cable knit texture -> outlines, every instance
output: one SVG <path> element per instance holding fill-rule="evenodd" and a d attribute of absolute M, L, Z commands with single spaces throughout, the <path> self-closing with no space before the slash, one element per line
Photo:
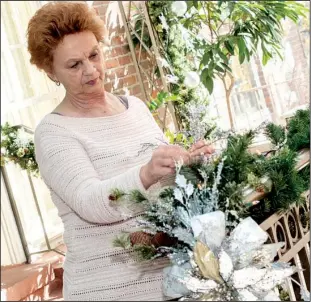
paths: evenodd
<path fill-rule="evenodd" d="M 153 150 L 150 145 L 162 145 L 165 138 L 145 104 L 134 96 L 129 96 L 128 100 L 129 106 L 125 112 L 112 116 L 93 118 L 78 118 L 49 114 L 44 118 L 36 128 L 35 137 L 36 156 L 39 166 L 41 175 L 51 192 L 52 197 L 64 224 L 64 241 L 67 247 L 67 251 L 64 267 L 64 300 L 87 300 L 91 301 L 118 300 L 128 301 L 165 300 L 162 294 L 162 269 L 169 264 L 167 259 L 161 259 L 154 262 L 141 263 L 121 248 L 116 248 L 112 246 L 113 239 L 123 231 L 127 231 L 134 228 L 139 213 L 133 211 L 131 217 L 125 217 L 122 213 L 109 199 L 111 189 L 116 188 L 125 190 L 138 189 L 150 197 L 158 193 L 161 184 L 157 183 L 148 190 L 144 189 L 139 176 L 140 168 L 149 161 Z"/>

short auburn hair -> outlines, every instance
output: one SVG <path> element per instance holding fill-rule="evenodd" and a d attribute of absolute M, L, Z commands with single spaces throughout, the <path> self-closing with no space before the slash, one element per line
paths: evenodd
<path fill-rule="evenodd" d="M 29 21 L 27 32 L 28 44 L 28 50 L 31 57 L 30 62 L 45 71 L 52 71 L 53 59 L 53 52 L 66 35 L 73 34 L 85 31 L 91 31 L 95 36 L 98 41 L 102 41 L 105 33 L 105 28 L 103 20 L 97 15 L 96 11 L 85 3 L 77 2 L 50 2 L 41 7 Z"/>

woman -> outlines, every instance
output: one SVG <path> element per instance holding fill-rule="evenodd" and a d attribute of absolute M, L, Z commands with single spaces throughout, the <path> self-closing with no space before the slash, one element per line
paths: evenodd
<path fill-rule="evenodd" d="M 36 155 L 41 175 L 51 192 L 52 197 L 64 224 L 64 241 L 67 247 L 67 252 L 64 267 L 64 300 L 164 300 L 162 293 L 162 270 L 168 263 L 163 259 L 152 264 L 140 263 L 121 249 L 112 247 L 112 242 L 116 235 L 135 226 L 135 217 L 140 214 L 132 210 L 130 218 L 108 200 L 111 190 L 115 188 L 126 190 L 138 189 L 150 197 L 161 187 L 161 178 L 174 174 L 174 161 L 182 159 L 186 164 L 192 157 L 212 151 L 201 142 L 193 146 L 191 153 L 179 147 L 165 144 L 165 138 L 144 103 L 135 97 L 118 97 L 104 90 L 104 60 L 100 45 L 104 32 L 103 23 L 93 10 L 83 3 L 60 2 L 47 4 L 37 11 L 28 24 L 28 47 L 31 57 L 31 62 L 44 71 L 58 85 L 62 84 L 66 91 L 65 97 L 53 112 L 44 117 L 36 129 L 35 136 Z M 149 144 L 158 148 L 146 148 Z"/>

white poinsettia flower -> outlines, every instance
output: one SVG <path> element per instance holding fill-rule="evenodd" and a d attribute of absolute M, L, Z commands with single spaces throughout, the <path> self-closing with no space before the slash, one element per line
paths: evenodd
<path fill-rule="evenodd" d="M 219 210 L 214 212 L 208 213 L 202 215 L 196 216 L 191 219 L 191 225 L 194 236 L 197 238 L 199 237 L 201 241 L 211 249 L 215 253 L 222 243 L 225 236 L 225 214 Z"/>
<path fill-rule="evenodd" d="M 220 274 L 225 281 L 228 281 L 231 276 L 233 272 L 233 264 L 231 259 L 227 253 L 223 250 L 221 250 L 221 252 L 219 254 L 219 268 Z"/>
<path fill-rule="evenodd" d="M 263 299 L 263 301 L 281 301 L 280 297 L 279 297 L 275 291 L 270 291 Z M 306 300 L 309 301 L 311 300 Z"/>
<path fill-rule="evenodd" d="M 232 259 L 235 266 L 239 267 L 243 267 L 243 260 L 241 256 L 256 250 L 258 249 L 267 241 L 268 237 L 267 233 L 261 229 L 259 225 L 250 217 L 245 218 L 247 219 L 243 219 L 233 231 L 228 239 L 225 243 L 225 249 L 226 251 Z"/>
<path fill-rule="evenodd" d="M 219 211 L 196 216 L 191 219 L 191 226 L 194 236 L 198 241 L 194 249 L 196 257 L 190 257 L 189 264 L 192 268 L 184 271 L 180 278 L 176 275 L 174 276 L 176 284 L 184 285 L 191 293 L 186 297 L 207 301 L 231 301 L 235 299 L 239 301 L 279 301 L 279 298 L 273 290 L 276 286 L 282 284 L 286 278 L 292 275 L 297 271 L 295 267 L 285 263 L 277 262 L 271 263 L 276 255 L 278 249 L 282 247 L 283 243 L 270 244 L 264 245 L 264 243 L 267 239 L 267 235 L 252 218 L 249 217 L 241 221 L 231 233 L 231 235 L 226 237 L 225 232 L 225 214 Z M 198 267 L 202 274 L 201 278 L 197 275 Z M 222 279 L 212 277 L 217 276 L 217 270 Z M 207 260 L 207 254 L 213 258 Z M 203 269 L 206 277 L 202 279 L 203 273 Z M 196 265 L 192 264 L 194 259 Z M 167 276 L 165 280 L 169 279 Z"/>

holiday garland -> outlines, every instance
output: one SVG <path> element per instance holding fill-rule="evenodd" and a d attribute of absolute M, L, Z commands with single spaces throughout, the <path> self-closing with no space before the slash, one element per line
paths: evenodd
<path fill-rule="evenodd" d="M 38 165 L 35 158 L 35 149 L 33 140 L 33 136 L 25 131 L 22 127 L 16 126 L 12 126 L 8 123 L 6 123 L 0 127 L 1 131 L 1 166 L 3 166 L 7 163 L 11 161 L 20 166 L 21 169 L 26 170 L 36 176 L 39 175 Z"/>

